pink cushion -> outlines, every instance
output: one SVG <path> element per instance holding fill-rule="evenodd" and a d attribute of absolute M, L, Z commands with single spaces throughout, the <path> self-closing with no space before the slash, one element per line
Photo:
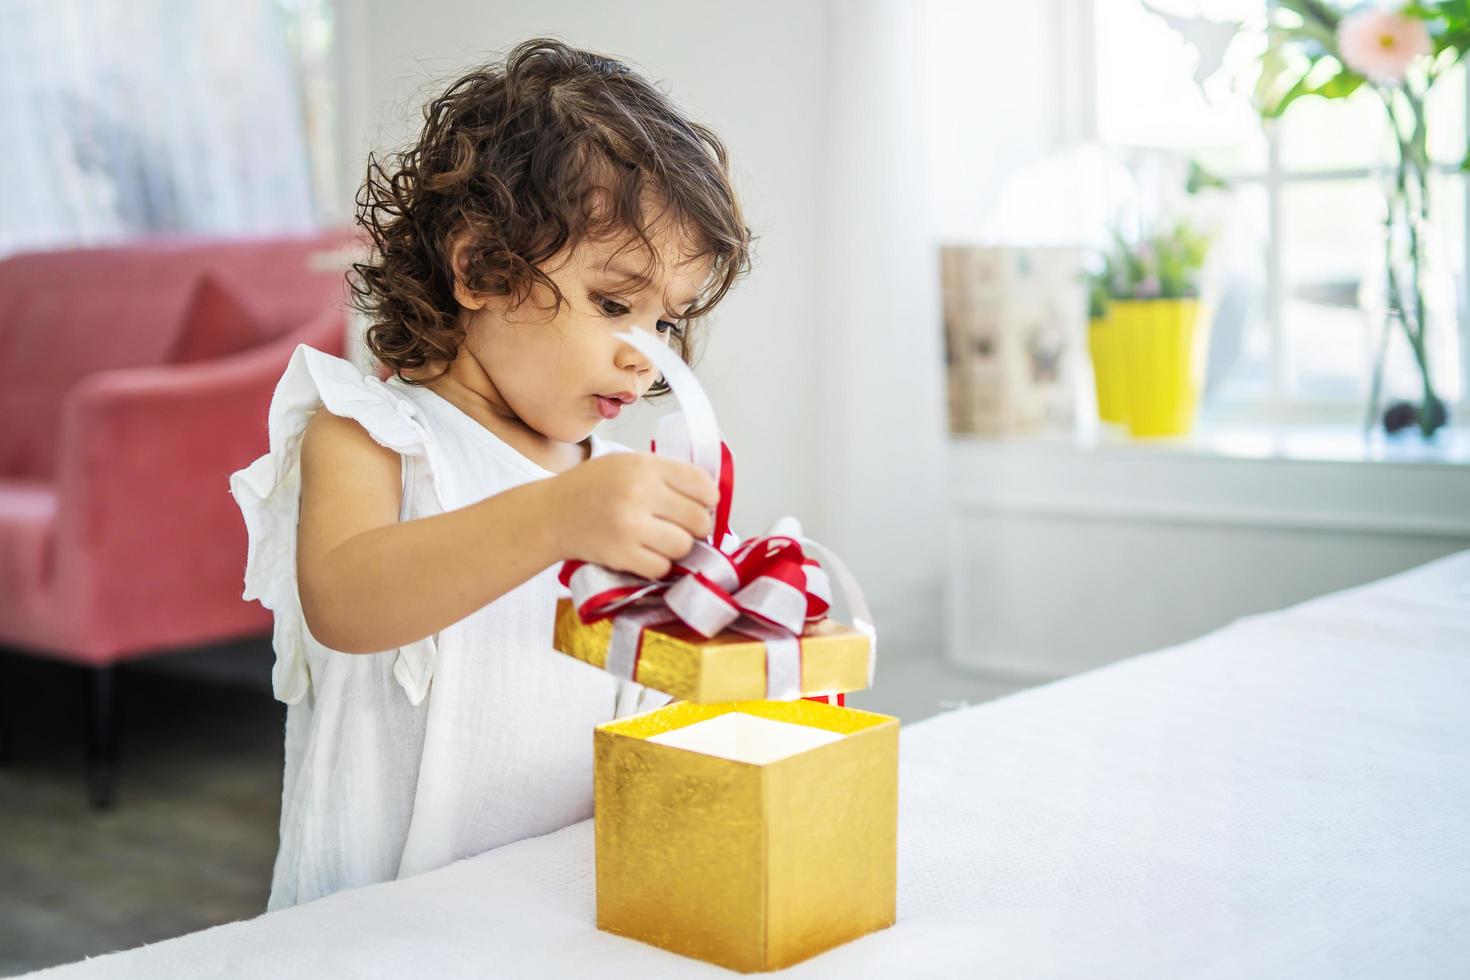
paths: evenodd
<path fill-rule="evenodd" d="M 46 644 L 45 630 L 39 625 L 52 609 L 45 592 L 54 575 L 53 551 L 55 526 L 59 499 L 55 486 L 48 481 L 12 480 L 0 478 L 0 613 L 2 617 L 5 644 L 45 649 Z"/>
<path fill-rule="evenodd" d="M 238 353 L 256 345 L 263 339 L 258 319 L 235 294 L 217 282 L 213 276 L 207 274 L 201 278 L 190 299 L 179 335 L 166 359 L 166 363 L 186 363 L 213 359 Z"/>
<path fill-rule="evenodd" d="M 356 232 L 337 228 L 319 234 L 248 239 L 174 239 L 141 241 L 120 246 L 15 254 L 0 260 L 0 362 L 11 368 L 0 393 L 0 477 L 48 479 L 54 475 L 63 400 L 74 385 L 97 371 L 168 363 L 201 277 L 207 274 L 242 301 L 257 318 L 263 339 L 279 337 L 345 297 L 343 267 Z"/>
<path fill-rule="evenodd" d="M 46 582 L 51 577 L 48 548 L 57 511 L 58 497 L 55 486 L 48 481 L 10 480 L 0 479 L 0 584 L 8 590 L 18 589 L 21 583 Z"/>

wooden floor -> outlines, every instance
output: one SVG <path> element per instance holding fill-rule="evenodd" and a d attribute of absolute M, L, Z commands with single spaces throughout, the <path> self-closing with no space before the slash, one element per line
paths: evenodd
<path fill-rule="evenodd" d="M 270 648 L 265 642 L 144 662 L 120 671 L 121 777 L 116 804 L 110 811 L 96 812 L 87 804 L 83 771 L 84 679 L 81 670 L 0 651 L 0 677 L 14 735 L 13 758 L 0 767 L 0 977 L 149 943 L 261 913 L 267 901 L 280 806 L 284 708 L 269 695 Z M 936 658 L 892 656 L 891 647 L 874 690 L 850 696 L 852 706 L 893 714 L 907 722 L 1009 693 L 1017 686 L 976 677 L 943 665 Z"/>
<path fill-rule="evenodd" d="M 79 669 L 0 652 L 0 675 L 13 732 L 13 750 L 0 778 L 0 977 L 146 943 L 261 913 L 267 899 L 279 817 L 284 709 L 260 684 L 213 683 L 167 662 L 121 670 L 117 681 L 122 728 L 121 777 L 116 804 L 110 811 L 95 811 L 87 804 L 83 774 L 84 679 Z M 244 658 L 259 666 L 262 653 Z M 198 668 L 202 658 L 196 655 L 187 666 Z"/>

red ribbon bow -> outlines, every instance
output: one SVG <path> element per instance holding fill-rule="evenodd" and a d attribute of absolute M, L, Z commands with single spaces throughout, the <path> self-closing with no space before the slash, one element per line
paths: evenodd
<path fill-rule="evenodd" d="M 607 660 L 607 670 L 632 681 L 635 677 L 645 628 L 679 620 L 707 639 L 727 628 L 760 639 L 767 647 L 767 697 L 785 699 L 800 696 L 800 636 L 807 623 L 823 619 L 830 608 L 830 588 L 825 570 L 802 549 L 800 525 L 790 516 L 777 520 L 767 535 L 739 543 L 727 527 L 734 480 L 733 454 L 722 441 L 718 504 L 712 537 L 695 541 L 689 553 L 677 562 L 663 578 L 654 580 L 575 559 L 564 562 L 557 579 L 571 590 L 578 615 L 585 624 L 613 617 L 614 629 Z"/>

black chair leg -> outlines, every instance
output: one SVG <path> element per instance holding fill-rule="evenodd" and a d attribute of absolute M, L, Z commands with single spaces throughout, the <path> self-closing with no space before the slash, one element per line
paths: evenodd
<path fill-rule="evenodd" d="M 14 683 L 13 669 L 8 652 L 0 652 L 0 765 L 9 765 L 14 759 L 14 728 L 11 690 Z"/>
<path fill-rule="evenodd" d="M 88 669 L 87 687 L 86 735 L 87 741 L 86 772 L 89 800 L 95 809 L 109 808 L 114 803 L 117 780 L 116 668 L 112 665 Z"/>

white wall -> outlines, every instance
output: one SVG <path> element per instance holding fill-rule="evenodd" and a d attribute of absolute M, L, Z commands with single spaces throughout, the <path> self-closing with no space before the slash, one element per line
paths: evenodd
<path fill-rule="evenodd" d="M 829 30 L 827 153 L 822 201 L 822 347 L 826 381 L 814 427 L 821 466 L 822 519 L 862 579 L 872 589 L 882 649 L 934 652 L 940 639 L 945 398 L 937 271 L 919 110 L 923 103 L 921 24 L 914 5 L 902 0 L 844 0 L 834 4 Z"/>
<path fill-rule="evenodd" d="M 1005 181 L 1017 170 L 1082 137 L 1091 128 L 1087 100 L 1082 99 L 1077 80 L 1089 55 L 1084 40 L 1089 29 L 1090 0 L 1030 0 L 1024 3 L 1002 3 L 991 0 L 926 0 L 921 4 L 923 112 L 927 180 L 937 205 L 930 227 L 940 239 L 972 239 L 977 236 Z"/>

